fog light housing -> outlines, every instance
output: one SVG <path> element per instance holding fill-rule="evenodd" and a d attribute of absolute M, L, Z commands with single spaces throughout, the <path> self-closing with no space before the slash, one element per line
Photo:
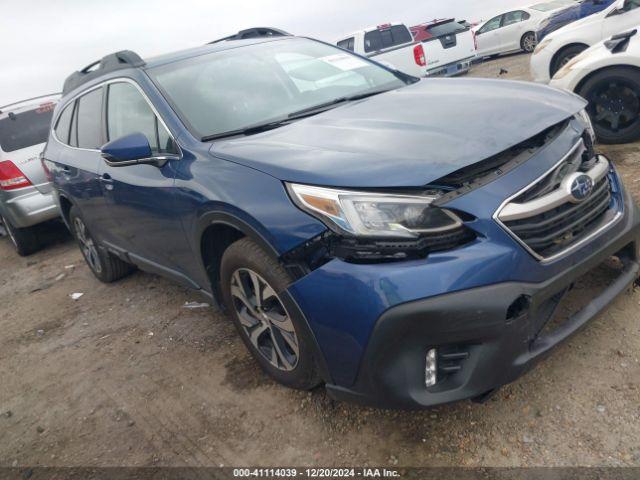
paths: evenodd
<path fill-rule="evenodd" d="M 437 381 L 437 349 L 429 349 L 426 355 L 425 378 L 425 383 L 426 387 L 431 387 L 435 385 Z"/>

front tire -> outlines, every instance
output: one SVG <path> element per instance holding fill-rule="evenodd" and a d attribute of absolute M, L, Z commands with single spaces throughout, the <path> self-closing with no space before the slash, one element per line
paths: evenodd
<path fill-rule="evenodd" d="M 229 313 L 244 343 L 263 370 L 279 383 L 294 389 L 309 390 L 320 384 L 320 378 L 312 349 L 310 334 L 295 305 L 290 302 L 283 293 L 293 281 L 281 265 L 250 239 L 245 238 L 235 242 L 225 252 L 222 259 L 220 276 L 222 296 Z"/>
<path fill-rule="evenodd" d="M 529 53 L 533 53 L 537 45 L 537 38 L 535 32 L 528 32 L 521 38 L 521 47 L 524 52 Z"/>
<path fill-rule="evenodd" d="M 598 139 L 604 144 L 619 144 L 632 142 L 640 139 L 640 71 L 622 67 L 615 67 L 598 72 L 588 79 L 581 87 L 577 93 L 589 102 L 587 110 L 592 120 Z"/>
<path fill-rule="evenodd" d="M 111 283 L 128 275 L 134 269 L 131 265 L 121 260 L 117 257 L 98 245 L 87 228 L 84 221 L 79 211 L 76 207 L 72 207 L 69 214 L 69 221 L 72 232 L 78 244 L 87 264 L 96 278 L 105 283 Z"/>
<path fill-rule="evenodd" d="M 10 239 L 17 253 L 21 256 L 28 256 L 37 251 L 40 247 L 40 243 L 36 231 L 35 227 L 23 228 L 18 228 L 12 225 L 8 220 L 3 217 L 0 217 Z"/>

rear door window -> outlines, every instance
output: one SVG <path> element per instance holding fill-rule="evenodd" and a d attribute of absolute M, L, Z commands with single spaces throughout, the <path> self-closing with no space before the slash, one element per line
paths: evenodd
<path fill-rule="evenodd" d="M 10 115 L 0 119 L 0 147 L 5 152 L 10 152 L 26 148 L 46 142 L 49 134 L 53 112 L 55 104 L 44 104 L 36 109 Z"/>
<path fill-rule="evenodd" d="M 79 98 L 75 117 L 77 133 L 77 145 L 80 148 L 93 149 L 99 149 L 103 143 L 101 123 L 102 101 L 103 89 L 99 88 Z"/>
<path fill-rule="evenodd" d="M 409 30 L 403 25 L 397 25 L 391 27 L 374 30 L 366 33 L 364 38 L 365 50 L 367 53 L 386 49 L 412 42 L 413 38 Z"/>

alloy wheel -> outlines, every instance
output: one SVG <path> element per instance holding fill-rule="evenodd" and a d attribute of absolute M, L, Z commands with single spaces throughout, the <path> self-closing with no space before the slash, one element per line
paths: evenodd
<path fill-rule="evenodd" d="M 298 363 L 299 355 L 299 343 L 293 323 L 282 301 L 265 279 L 250 269 L 243 268 L 235 271 L 231 278 L 231 294 L 235 310 L 241 325 L 251 343 L 260 354 L 274 367 L 283 371 L 291 371 L 295 369 Z"/>
<path fill-rule="evenodd" d="M 623 80 L 619 80 L 614 82 L 603 82 L 596 86 L 591 97 L 591 110 L 593 121 L 602 128 L 616 133 L 620 131 L 628 128 L 639 121 L 640 113 L 640 92 L 637 91 L 635 85 Z"/>
<path fill-rule="evenodd" d="M 95 243 L 89 234 L 83 221 L 78 216 L 74 220 L 74 229 L 82 252 L 87 262 L 94 271 L 99 274 L 103 270 Z"/>
<path fill-rule="evenodd" d="M 530 53 L 534 51 L 537 45 L 537 41 L 535 35 L 531 34 L 527 34 L 523 40 L 523 44 L 524 50 L 528 53 Z"/>

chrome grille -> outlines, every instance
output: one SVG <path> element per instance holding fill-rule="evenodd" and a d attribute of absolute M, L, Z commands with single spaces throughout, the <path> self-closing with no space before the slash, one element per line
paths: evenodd
<path fill-rule="evenodd" d="M 620 215 L 611 209 L 612 193 L 608 175 L 610 168 L 609 162 L 605 157 L 588 155 L 589 150 L 581 140 L 554 168 L 525 189 L 506 201 L 500 208 L 494 217 L 505 229 L 535 257 L 543 261 L 550 261 L 581 245 L 593 235 L 614 221 Z M 586 183 L 587 193 L 581 188 Z"/>

